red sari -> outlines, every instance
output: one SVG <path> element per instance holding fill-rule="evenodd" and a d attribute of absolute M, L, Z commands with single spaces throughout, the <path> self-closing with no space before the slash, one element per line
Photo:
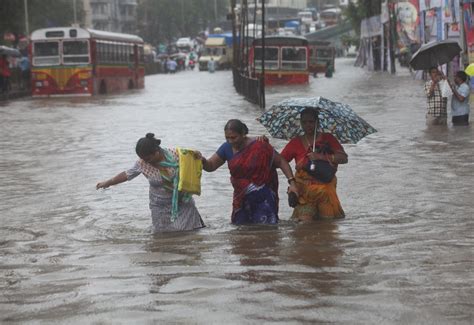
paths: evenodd
<path fill-rule="evenodd" d="M 266 142 L 260 141 L 254 141 L 237 153 L 228 161 L 228 165 L 231 176 L 231 182 L 234 189 L 233 200 L 232 223 L 240 224 L 245 223 L 278 223 L 278 179 L 276 169 L 273 165 L 274 151 L 273 147 Z"/>

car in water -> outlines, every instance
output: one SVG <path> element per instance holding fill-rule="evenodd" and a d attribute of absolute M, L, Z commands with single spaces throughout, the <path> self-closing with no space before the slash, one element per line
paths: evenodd
<path fill-rule="evenodd" d="M 181 50 L 183 50 L 187 52 L 189 52 L 193 49 L 194 45 L 194 43 L 190 37 L 182 37 L 184 38 L 179 38 L 176 42 L 176 46 Z"/>

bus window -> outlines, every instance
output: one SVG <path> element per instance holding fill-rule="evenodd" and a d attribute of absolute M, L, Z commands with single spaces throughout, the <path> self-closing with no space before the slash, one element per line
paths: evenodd
<path fill-rule="evenodd" d="M 128 45 L 127 48 L 127 53 L 128 63 L 132 63 L 134 62 L 133 45 Z"/>
<path fill-rule="evenodd" d="M 34 56 L 33 65 L 39 66 L 44 65 L 60 65 L 59 48 L 59 42 L 57 41 L 52 42 L 41 42 L 35 43 L 33 48 Z"/>
<path fill-rule="evenodd" d="M 265 50 L 265 69 L 272 70 L 278 70 L 278 55 L 279 49 L 277 48 L 266 47 Z M 261 69 L 262 52 L 262 48 L 260 47 L 256 47 L 255 50 L 254 58 L 255 68 L 257 69 Z"/>
<path fill-rule="evenodd" d="M 106 51 L 107 55 L 106 56 L 106 62 L 108 63 L 112 63 L 113 61 L 113 44 L 111 43 L 109 43 L 105 46 L 107 46 Z"/>
<path fill-rule="evenodd" d="M 77 40 L 73 41 L 63 41 L 63 63 L 66 64 L 89 63 L 89 54 L 88 41 L 84 40 Z"/>
<path fill-rule="evenodd" d="M 139 62 L 142 63 L 144 62 L 144 47 L 140 45 L 139 47 L 138 45 L 139 55 Z"/>
<path fill-rule="evenodd" d="M 134 63 L 135 60 L 134 49 L 133 45 L 131 45 L 129 46 L 128 55 L 128 62 L 130 63 Z"/>
<path fill-rule="evenodd" d="M 282 47 L 282 70 L 307 70 L 306 48 L 284 47 Z"/>
<path fill-rule="evenodd" d="M 103 63 L 106 62 L 106 44 L 105 44 L 101 42 L 96 44 L 98 44 L 98 61 L 99 63 Z"/>

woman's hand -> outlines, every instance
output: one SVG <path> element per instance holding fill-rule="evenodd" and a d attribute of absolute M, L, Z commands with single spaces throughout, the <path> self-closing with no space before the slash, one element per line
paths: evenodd
<path fill-rule="evenodd" d="M 265 142 L 269 143 L 269 139 L 264 135 L 259 135 L 261 136 L 256 136 L 256 140 L 261 142 Z"/>
<path fill-rule="evenodd" d="M 109 187 L 110 186 L 108 181 L 102 181 L 104 182 L 100 182 L 96 184 L 96 190 L 103 188 L 104 189 Z"/>
<path fill-rule="evenodd" d="M 193 155 L 196 160 L 199 160 L 203 158 L 202 154 L 201 152 L 196 150 L 196 151 L 193 152 Z"/>
<path fill-rule="evenodd" d="M 310 160 L 328 160 L 325 154 L 318 153 L 314 152 L 311 152 L 307 154 L 307 156 L 309 159 Z"/>
<path fill-rule="evenodd" d="M 297 183 L 293 181 L 293 183 L 292 181 L 288 188 L 287 193 L 294 192 L 297 196 L 298 194 L 298 190 L 296 184 Z"/>

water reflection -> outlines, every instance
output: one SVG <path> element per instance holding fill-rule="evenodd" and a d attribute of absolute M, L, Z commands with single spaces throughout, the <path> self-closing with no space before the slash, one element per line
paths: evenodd
<path fill-rule="evenodd" d="M 421 83 L 406 76 L 372 73 L 353 67 L 353 60 L 337 60 L 337 72 L 332 79 L 314 78 L 308 86 L 272 88 L 267 94 L 267 106 L 293 96 L 321 96 L 347 103 L 380 131 L 355 145 L 345 146 L 351 161 L 338 171 L 338 193 L 347 216 L 343 220 L 296 224 L 289 221 L 292 212 L 283 199 L 280 203 L 280 224 L 272 227 L 236 227 L 229 224 L 232 191 L 226 167 L 204 177 L 202 196 L 195 199 L 207 227 L 197 232 L 151 236 L 146 182 L 144 178 L 107 191 L 95 191 L 96 180 L 134 163 L 134 141 L 147 132 L 156 130 L 166 146 L 194 146 L 209 157 L 223 141 L 223 127 L 230 118 L 241 118 L 255 135 L 266 131 L 256 120 L 262 111 L 236 94 L 232 84 L 232 74 L 226 71 L 210 74 L 196 72 L 148 77 L 146 89 L 128 94 L 76 100 L 15 101 L 0 107 L 0 184 L 0 212 L 2 224 L 0 228 L 0 322 L 89 323 L 154 323 L 263 323 L 381 323 L 386 324 L 413 323 L 472 324 L 474 306 L 472 288 L 473 230 L 474 132 L 473 127 L 434 129 L 425 128 L 425 100 Z M 271 139 L 272 145 L 281 150 L 287 141 Z M 285 188 L 280 185 L 280 198 L 286 198 Z"/>
<path fill-rule="evenodd" d="M 293 231 L 288 232 L 293 243 L 292 248 L 293 253 L 288 258 L 295 263 L 309 266 L 317 268 L 328 268 L 336 266 L 339 258 L 342 254 L 342 250 L 338 246 L 338 242 L 339 238 L 337 221 L 329 220 L 319 220 L 309 223 L 300 223 L 295 226 Z"/>

